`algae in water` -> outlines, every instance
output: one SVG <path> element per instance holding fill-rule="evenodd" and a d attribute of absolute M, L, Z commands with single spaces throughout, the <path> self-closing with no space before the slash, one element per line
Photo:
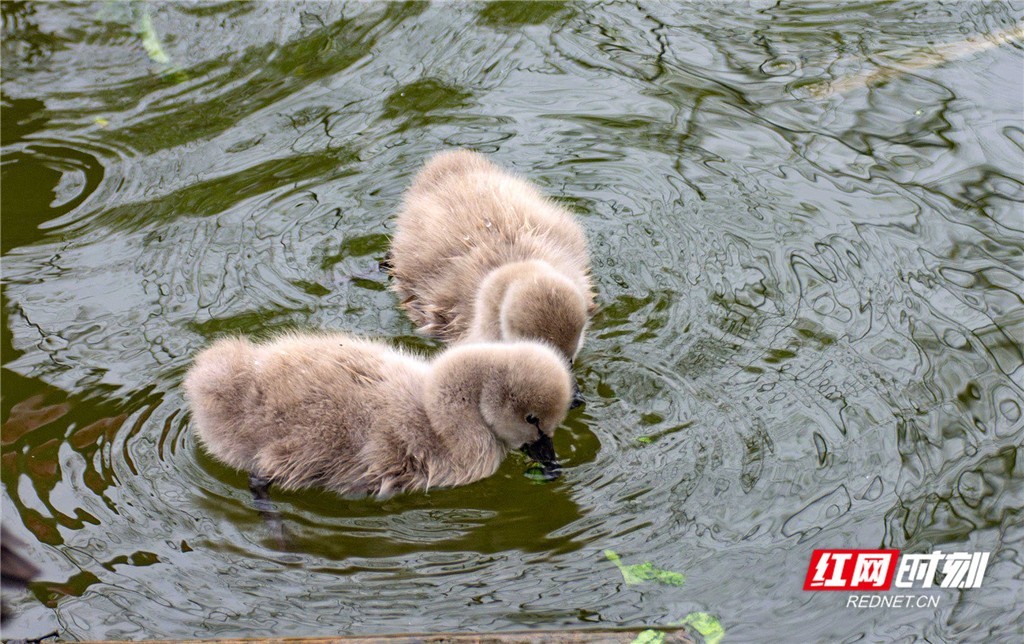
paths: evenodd
<path fill-rule="evenodd" d="M 685 581 L 685 576 L 680 573 L 665 570 L 655 567 L 652 562 L 644 562 L 640 564 L 627 565 L 622 563 L 618 554 L 612 550 L 605 550 L 604 553 L 607 559 L 616 565 L 623 576 L 626 585 L 636 585 L 648 581 L 655 581 L 666 585 L 681 586 Z"/>

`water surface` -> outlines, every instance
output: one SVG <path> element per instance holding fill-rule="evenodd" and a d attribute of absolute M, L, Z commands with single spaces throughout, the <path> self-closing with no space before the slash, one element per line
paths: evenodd
<path fill-rule="evenodd" d="M 655 3 L 3 3 L 3 327 L 2 516 L 44 568 L 3 637 L 162 638 L 314 635 L 670 624 L 697 610 L 717 615 L 732 641 L 900 639 L 1007 641 L 1019 636 L 1023 606 L 1024 210 L 1024 49 L 995 37 L 1022 24 L 1024 5 L 1005 3 L 716 3 Z M 576 369 L 589 404 L 571 414 L 555 443 L 568 465 L 561 481 L 538 486 L 523 476 L 525 461 L 512 456 L 494 477 L 467 487 L 370 502 L 310 492 L 274 494 L 294 538 L 290 551 L 279 551 L 251 505 L 244 475 L 219 465 L 196 447 L 179 385 L 193 355 L 216 336 L 300 327 L 335 327 L 434 352 L 400 313 L 378 267 L 402 191 L 430 153 L 459 146 L 476 149 L 532 179 L 578 214 L 590 240 L 601 307 Z M 831 547 L 993 552 L 981 590 L 940 590 L 937 609 L 845 610 L 845 596 L 800 590 L 812 549 Z M 605 551 L 687 575 L 684 586 L 626 585 Z M 969 43 L 942 63 L 914 64 L 949 43 Z"/>

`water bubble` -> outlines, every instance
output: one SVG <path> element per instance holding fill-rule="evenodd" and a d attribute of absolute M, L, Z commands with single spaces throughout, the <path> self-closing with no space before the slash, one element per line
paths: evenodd
<path fill-rule="evenodd" d="M 1021 409 L 1017 402 L 1007 398 L 999 403 L 999 411 L 1004 417 L 1012 422 L 1015 422 L 1019 420 L 1021 416 Z"/>
<path fill-rule="evenodd" d="M 799 68 L 799 64 L 796 59 L 789 57 L 780 57 L 767 60 L 760 66 L 760 71 L 766 75 L 775 77 L 780 76 L 790 75 Z"/>
<path fill-rule="evenodd" d="M 957 492 L 968 506 L 973 507 L 978 506 L 984 494 L 985 483 L 983 477 L 976 471 L 968 471 L 961 475 L 957 484 Z"/>

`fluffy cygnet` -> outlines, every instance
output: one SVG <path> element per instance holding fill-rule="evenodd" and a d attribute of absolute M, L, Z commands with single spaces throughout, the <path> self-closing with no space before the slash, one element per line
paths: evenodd
<path fill-rule="evenodd" d="M 551 437 L 567 413 L 573 386 L 563 358 L 553 349 L 536 342 L 465 344 L 449 349 L 430 362 L 378 343 L 338 333 L 285 335 L 263 345 L 242 338 L 220 340 L 199 354 L 183 382 L 199 439 L 217 459 L 287 488 L 318 486 L 349 494 L 388 494 L 396 492 L 466 484 L 493 474 L 509 450 L 521 448 L 543 465 L 547 476 L 556 476 L 558 469 Z"/>
<path fill-rule="evenodd" d="M 420 331 L 448 342 L 540 339 L 557 347 L 571 362 L 582 345 L 584 329 L 595 308 L 586 238 L 572 214 L 543 196 L 529 183 L 501 169 L 476 152 L 461 150 L 438 154 L 419 172 L 406 196 L 397 220 L 388 261 L 400 302 Z"/>

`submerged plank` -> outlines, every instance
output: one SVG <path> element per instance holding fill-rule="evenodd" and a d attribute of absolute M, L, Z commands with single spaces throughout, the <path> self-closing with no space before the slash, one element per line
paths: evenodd
<path fill-rule="evenodd" d="M 542 644 L 566 644 L 589 643 L 628 644 L 634 642 L 656 644 L 696 644 L 686 631 L 671 627 L 663 629 L 647 629 L 641 628 L 621 629 L 540 630 L 477 634 L 463 633 L 400 634 L 367 636 L 346 636 L 331 638 L 286 638 L 195 640 L 174 640 L 174 642 L 217 642 L 223 644 L 328 644 L 334 643 L 345 644 L 508 644 L 516 642 L 526 642 Z M 110 640 L 102 644 L 114 644 L 120 641 Z M 164 644 L 164 641 L 150 641 L 150 644 Z"/>

